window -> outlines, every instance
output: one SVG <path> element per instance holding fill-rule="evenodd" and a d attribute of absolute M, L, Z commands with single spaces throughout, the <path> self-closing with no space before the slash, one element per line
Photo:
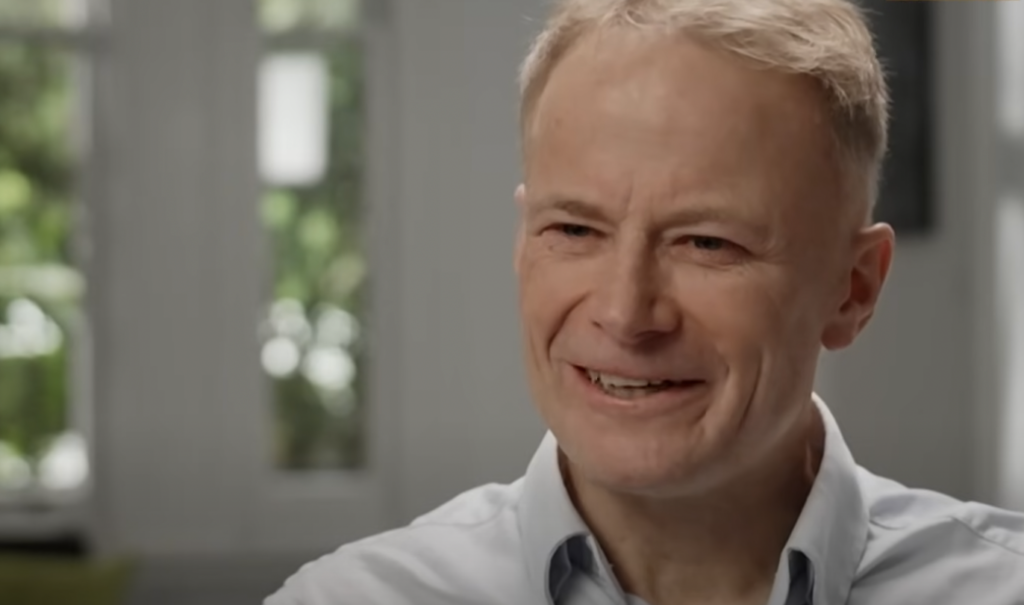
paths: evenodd
<path fill-rule="evenodd" d="M 360 469 L 365 463 L 364 345 L 359 327 L 367 273 L 361 238 L 363 181 L 363 55 L 358 37 L 358 3 L 354 0 L 322 0 L 318 2 L 262 0 L 261 16 L 268 43 L 260 70 L 259 101 L 259 152 L 261 174 L 266 188 L 260 211 L 272 242 L 273 284 L 268 312 L 261 328 L 261 363 L 273 386 L 274 466 L 286 470 Z"/>
<path fill-rule="evenodd" d="M 0 502 L 40 505 L 79 500 L 88 484 L 89 468 L 85 439 L 89 423 L 89 341 L 84 303 L 85 285 L 80 254 L 84 233 L 79 228 L 85 212 L 79 178 L 88 140 L 88 56 L 97 6 L 80 1 L 41 1 L 1 0 L 0 5 Z"/>

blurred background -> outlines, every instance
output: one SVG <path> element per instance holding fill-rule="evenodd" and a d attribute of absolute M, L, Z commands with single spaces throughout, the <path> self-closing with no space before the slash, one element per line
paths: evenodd
<path fill-rule="evenodd" d="M 0 0 L 0 603 L 7 605 L 229 605 L 259 602 L 304 561 L 353 539 L 401 524 L 471 486 L 520 476 L 543 431 L 526 394 L 520 359 L 511 254 L 518 177 L 516 69 L 545 12 L 542 0 Z M 893 145 L 879 212 L 900 234 L 896 262 L 877 317 L 854 349 L 823 359 L 818 389 L 833 408 L 860 463 L 912 485 L 1024 511 L 1024 1 L 869 3 L 896 97 Z"/>

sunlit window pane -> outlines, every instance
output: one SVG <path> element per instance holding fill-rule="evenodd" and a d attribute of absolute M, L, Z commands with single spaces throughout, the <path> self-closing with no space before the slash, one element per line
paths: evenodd
<path fill-rule="evenodd" d="M 364 345 L 360 332 L 366 269 L 360 241 L 360 205 L 362 186 L 362 139 L 363 117 L 361 59 L 357 46 L 345 45 L 329 52 L 271 55 L 265 60 L 261 85 L 261 163 L 267 187 L 260 211 L 273 246 L 274 270 L 273 291 L 261 330 L 262 348 L 260 361 L 273 389 L 276 467 L 291 470 L 360 468 L 364 463 Z M 282 149 L 267 149 L 267 145 L 280 145 Z"/>
<path fill-rule="evenodd" d="M 70 382 L 73 345 L 81 326 L 81 306 L 84 284 L 72 258 L 72 230 L 74 225 L 72 124 L 76 62 L 58 49 L 12 44 L 0 44 L 0 491 L 33 487 L 72 489 L 80 486 L 89 474 L 84 447 L 70 422 L 73 394 Z"/>
<path fill-rule="evenodd" d="M 360 12 L 360 0 L 260 0 L 260 16 L 263 27 L 268 31 L 273 32 L 299 28 L 304 29 L 320 29 L 349 30 L 358 24 Z"/>
<path fill-rule="evenodd" d="M 260 94 L 260 164 L 263 177 L 267 184 L 277 186 L 297 186 L 314 185 L 323 179 L 327 154 L 328 94 L 329 78 L 327 61 L 321 55 L 314 53 L 282 53 L 266 58 L 261 69 Z"/>

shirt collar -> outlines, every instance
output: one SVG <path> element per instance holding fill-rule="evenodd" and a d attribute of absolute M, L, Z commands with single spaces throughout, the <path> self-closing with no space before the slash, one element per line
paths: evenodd
<path fill-rule="evenodd" d="M 814 604 L 846 602 L 856 570 L 866 545 L 868 525 L 867 514 L 857 477 L 857 467 L 834 418 L 823 401 L 815 394 L 814 399 L 825 429 L 825 448 L 814 484 L 780 561 L 781 583 L 777 581 L 776 590 L 788 591 L 793 570 L 789 569 L 795 552 L 807 559 Z M 519 513 L 519 524 L 530 582 L 542 591 L 546 603 L 553 605 L 556 591 L 567 573 L 566 546 L 574 537 L 589 536 L 590 532 L 573 505 L 564 484 L 558 461 L 558 448 L 556 438 L 548 431 L 530 462 L 524 480 Z M 773 592 L 772 603 L 785 602 L 786 597 Z"/>
<path fill-rule="evenodd" d="M 558 449 L 556 438 L 548 431 L 530 462 L 524 480 L 519 513 L 520 530 L 530 582 L 541 589 L 548 604 L 553 605 L 557 588 L 571 570 L 568 560 L 563 561 L 557 558 L 566 551 L 561 547 L 576 536 L 588 536 L 590 532 L 573 505 L 564 484 L 558 461 Z"/>
<path fill-rule="evenodd" d="M 859 483 L 857 466 L 845 442 L 835 419 L 824 402 L 815 393 L 814 400 L 825 429 L 825 446 L 820 466 L 807 501 L 787 544 L 787 551 L 799 551 L 809 559 L 814 601 L 818 604 L 846 602 L 860 561 L 867 543 L 868 529 L 868 515 Z"/>

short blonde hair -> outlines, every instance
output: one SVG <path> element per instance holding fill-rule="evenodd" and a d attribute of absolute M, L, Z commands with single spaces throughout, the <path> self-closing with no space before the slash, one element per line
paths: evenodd
<path fill-rule="evenodd" d="M 617 25 L 662 29 L 669 33 L 687 34 L 714 47 L 743 56 L 769 68 L 814 77 L 826 94 L 839 156 L 867 187 L 870 207 L 877 195 L 880 168 L 886 151 L 889 114 L 889 94 L 865 16 L 851 0 L 558 0 L 543 32 L 536 39 L 522 65 L 520 75 L 521 101 L 520 117 L 524 130 L 550 75 L 558 61 L 581 37 L 599 28 Z"/>

